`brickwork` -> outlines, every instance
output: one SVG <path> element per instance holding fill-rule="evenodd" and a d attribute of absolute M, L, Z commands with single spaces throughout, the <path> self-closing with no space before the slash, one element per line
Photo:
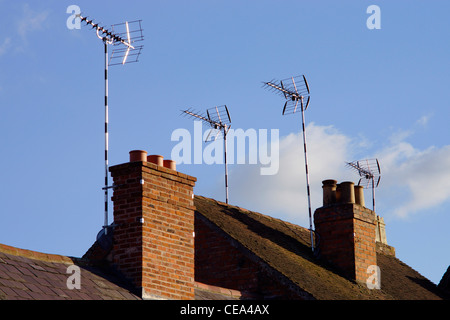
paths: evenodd
<path fill-rule="evenodd" d="M 376 254 L 376 247 L 375 240 L 376 226 L 375 213 L 369 209 L 355 205 L 354 212 L 355 212 L 353 222 L 354 220 L 355 246 L 355 280 L 365 284 L 368 276 L 367 270 L 370 265 L 377 265 Z"/>
<path fill-rule="evenodd" d="M 160 299 L 194 299 L 194 220 L 193 189 L 196 179 L 176 171 L 145 161 L 137 161 L 111 167 L 110 170 L 116 187 L 112 198 L 114 202 L 114 231 L 113 264 L 141 290 L 143 298 Z"/>
<path fill-rule="evenodd" d="M 319 250 L 320 256 L 342 271 L 348 277 L 361 283 L 365 283 L 368 276 L 367 269 L 370 265 L 376 265 L 376 246 L 375 242 L 376 222 L 376 218 L 374 212 L 358 204 L 352 203 L 335 203 L 317 209 L 314 214 L 315 230 L 318 236 Z"/>
<path fill-rule="evenodd" d="M 257 258 L 252 256 L 248 251 L 201 215 L 196 213 L 195 218 L 195 275 L 196 281 L 210 285 L 232 289 L 245 292 L 255 297 L 264 298 L 301 299 L 305 296 L 298 292 L 298 288 L 292 289 L 289 284 L 284 282 L 275 272 L 266 266 Z"/>

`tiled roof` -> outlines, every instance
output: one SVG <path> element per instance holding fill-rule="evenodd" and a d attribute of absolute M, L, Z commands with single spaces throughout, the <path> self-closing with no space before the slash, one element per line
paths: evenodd
<path fill-rule="evenodd" d="M 81 259 L 21 249 L 0 244 L 0 300 L 141 300 L 138 296 L 132 293 L 132 289 L 126 281 L 102 268 L 87 265 L 87 261 Z M 239 291 L 217 287 L 195 282 L 195 300 L 236 300 L 249 298 Z M 80 289 L 69 289 L 66 282 L 72 273 L 67 273 L 68 267 L 74 265 L 80 266 Z"/>
<path fill-rule="evenodd" d="M 116 276 L 105 273 L 97 268 L 87 266 L 77 259 L 58 255 L 54 255 L 16 248 L 4 245 L 0 245 L 0 299 L 49 300 L 133 300 L 140 299 L 126 288 L 128 287 L 124 281 Z M 73 274 L 67 272 L 70 265 L 77 265 L 80 269 L 80 289 L 69 289 L 67 285 L 67 280 Z"/>
<path fill-rule="evenodd" d="M 377 263 L 381 270 L 381 290 L 370 290 L 365 286 L 358 284 L 343 277 L 330 266 L 323 263 L 312 255 L 308 229 L 258 213 L 203 197 L 195 196 L 195 204 L 198 213 L 205 217 L 248 250 L 254 253 L 260 260 L 278 273 L 280 277 L 288 278 L 291 282 L 309 294 L 312 299 L 346 299 L 442 299 L 441 295 L 436 286 L 417 272 L 398 259 L 380 251 L 377 252 Z"/>

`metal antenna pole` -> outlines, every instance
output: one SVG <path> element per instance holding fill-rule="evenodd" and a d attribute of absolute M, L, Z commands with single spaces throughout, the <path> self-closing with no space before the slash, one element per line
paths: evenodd
<path fill-rule="evenodd" d="M 374 180 L 372 176 L 372 190 L 373 206 L 373 210 L 375 213 L 375 191 Z"/>
<path fill-rule="evenodd" d="M 228 180 L 227 157 L 227 145 L 226 138 L 228 131 L 231 126 L 231 118 L 227 107 L 228 106 L 225 105 L 212 108 L 206 110 L 206 115 L 195 112 L 190 109 L 182 110 L 183 114 L 186 114 L 192 118 L 196 118 L 202 120 L 211 126 L 211 129 L 207 137 L 205 142 L 208 142 L 212 132 L 216 130 L 217 134 L 215 136 L 214 140 L 216 140 L 222 129 L 223 130 L 224 146 L 225 177 L 226 204 L 228 204 L 229 200 L 228 187 Z"/>
<path fill-rule="evenodd" d="M 306 144 L 305 121 L 304 110 L 303 99 L 303 95 L 301 98 L 301 103 L 302 125 L 303 138 L 304 146 L 304 155 L 305 161 L 306 181 L 307 193 L 308 203 L 308 207 L 310 228 L 310 234 L 312 249 L 314 253 L 314 246 L 315 248 L 314 241 L 312 223 L 312 214 L 311 205 L 310 192 L 309 173 L 308 168 L 307 149 Z"/>
<path fill-rule="evenodd" d="M 297 77 L 292 77 L 288 79 L 277 81 L 273 80 L 269 82 L 264 82 L 264 86 L 277 93 L 286 99 L 282 114 L 284 115 L 292 113 L 297 113 L 298 109 L 298 104 L 300 101 L 302 120 L 302 126 L 304 150 L 307 192 L 309 221 L 310 225 L 311 248 L 314 254 L 315 247 L 312 223 L 312 215 L 310 193 L 310 187 L 308 166 L 307 155 L 305 125 L 305 117 L 304 112 L 308 107 L 310 99 L 310 93 L 308 84 L 304 75 Z M 304 104 L 304 98 L 307 97 L 306 106 Z M 299 81 L 297 86 L 295 78 Z"/>
<path fill-rule="evenodd" d="M 225 179 L 226 197 L 226 202 L 228 205 L 228 178 L 227 161 L 227 144 L 226 139 L 227 127 L 225 124 L 224 131 L 224 152 L 225 170 Z"/>
<path fill-rule="evenodd" d="M 109 204 L 108 206 L 109 198 L 108 194 L 109 184 L 109 175 L 108 171 L 109 165 L 109 159 L 108 155 L 109 151 L 109 137 L 108 126 L 109 118 L 108 95 L 109 90 L 108 75 L 108 63 L 109 65 L 108 45 L 114 42 L 106 36 L 102 37 L 99 33 L 99 29 L 97 29 L 97 34 L 98 38 L 102 40 L 104 45 L 104 52 L 105 56 L 104 60 L 105 66 L 105 98 L 104 102 L 105 106 L 105 123 L 104 127 L 105 131 L 105 151 L 104 155 L 105 159 L 105 180 L 104 192 L 104 223 L 103 227 L 105 231 L 105 234 L 107 234 L 108 219 L 109 213 Z"/>
<path fill-rule="evenodd" d="M 104 199 L 105 203 L 104 222 L 105 233 L 107 232 L 108 220 L 108 189 L 109 183 L 108 179 L 109 173 L 108 175 L 109 162 L 108 160 L 109 142 L 108 124 L 109 120 L 108 99 L 108 45 L 106 37 L 104 39 L 103 37 L 105 56 L 105 186 L 104 188 L 105 192 Z"/>
<path fill-rule="evenodd" d="M 108 99 L 108 69 L 109 65 L 125 64 L 132 62 L 137 62 L 143 47 L 142 45 L 135 45 L 136 42 L 143 41 L 143 37 L 141 24 L 141 20 L 112 25 L 112 31 L 110 31 L 91 20 L 78 14 L 79 19 L 96 30 L 97 37 L 103 41 L 105 58 L 105 123 L 104 127 L 105 133 L 105 185 L 102 189 L 104 190 L 104 224 L 103 226 L 105 234 L 107 233 L 108 221 L 108 189 L 115 186 L 109 186 L 109 175 L 108 171 L 109 165 L 108 155 L 109 151 L 109 139 L 108 124 L 109 120 Z M 108 45 L 112 45 L 119 46 L 112 53 L 110 59 L 108 53 Z M 134 59 L 130 59 L 131 55 Z"/>
<path fill-rule="evenodd" d="M 108 46 L 106 40 L 107 39 L 103 39 L 104 46 L 105 60 L 105 116 L 105 155 L 104 153 L 105 159 L 105 174 L 104 197 L 104 227 L 108 226 L 108 184 L 109 186 L 108 179 L 108 166 L 109 168 L 108 157 L 109 142 L 108 131 L 108 117 L 109 119 L 108 112 Z M 104 232 L 107 232 L 106 228 Z"/>

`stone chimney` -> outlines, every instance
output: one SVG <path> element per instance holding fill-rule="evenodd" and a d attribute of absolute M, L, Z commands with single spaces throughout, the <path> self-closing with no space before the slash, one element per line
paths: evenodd
<path fill-rule="evenodd" d="M 362 187 L 354 186 L 354 182 L 343 182 L 338 185 L 336 180 L 325 180 L 323 183 L 323 206 L 317 209 L 314 214 L 315 229 L 317 236 L 318 250 L 320 257 L 329 262 L 338 269 L 346 276 L 360 283 L 365 283 L 369 275 L 367 272 L 370 265 L 376 265 L 376 217 L 373 211 L 364 207 L 364 197 Z"/>
<path fill-rule="evenodd" d="M 112 259 L 113 265 L 134 284 L 144 299 L 194 299 L 194 219 L 193 188 L 197 179 L 176 171 L 176 165 L 174 161 L 164 160 L 162 156 L 156 155 L 147 156 L 147 152 L 142 150 L 132 150 L 130 154 L 130 162 L 110 167 L 110 171 L 115 185 L 112 199 L 114 203 L 114 223 Z"/>

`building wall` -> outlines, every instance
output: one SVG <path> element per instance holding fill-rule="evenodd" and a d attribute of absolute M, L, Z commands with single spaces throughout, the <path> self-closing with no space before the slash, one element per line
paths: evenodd
<path fill-rule="evenodd" d="M 220 229 L 200 214 L 196 212 L 195 217 L 195 280 L 202 283 L 246 292 L 257 298 L 301 299 L 305 296 L 298 292 L 298 288 L 291 287 L 288 281 L 282 279 L 283 277 L 266 265 L 239 243 L 226 234 Z"/>

